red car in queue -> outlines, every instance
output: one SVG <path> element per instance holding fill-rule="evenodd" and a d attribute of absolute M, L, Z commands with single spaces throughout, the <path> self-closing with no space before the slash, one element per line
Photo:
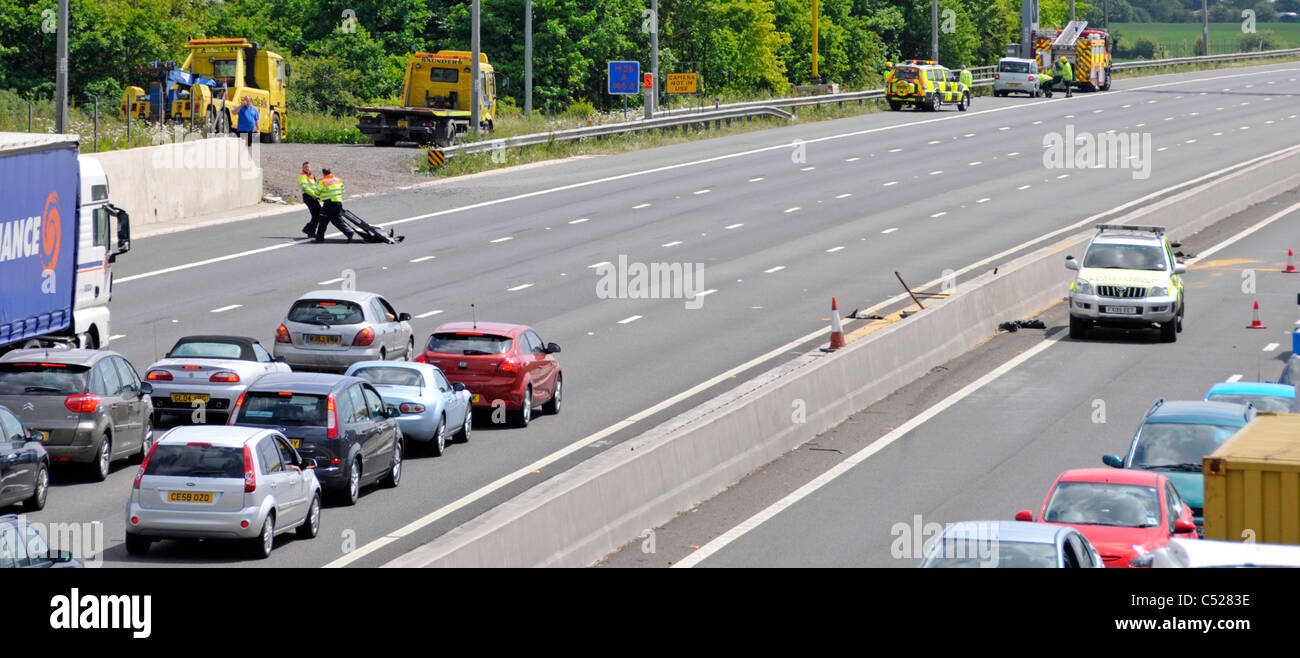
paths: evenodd
<path fill-rule="evenodd" d="M 1087 468 L 1064 471 L 1054 482 L 1043 503 L 1037 521 L 1045 523 L 1069 526 L 1079 531 L 1094 545 L 1107 567 L 1130 567 L 1135 559 L 1165 546 L 1172 538 L 1197 539 L 1198 535 L 1190 507 L 1184 503 L 1169 478 L 1157 472 L 1126 469 Z M 1032 511 L 1023 509 L 1014 517 L 1019 521 L 1035 521 Z"/>
<path fill-rule="evenodd" d="M 463 384 L 471 393 L 471 405 L 477 409 L 489 409 L 504 405 L 512 424 L 524 428 L 532 418 L 533 408 L 539 405 L 546 414 L 558 414 L 562 403 L 563 378 L 560 366 L 554 355 L 562 351 L 556 343 L 544 344 L 533 328 L 523 325 L 486 322 L 454 322 L 441 325 L 433 332 L 415 361 L 433 364 L 440 368 L 450 382 Z"/>

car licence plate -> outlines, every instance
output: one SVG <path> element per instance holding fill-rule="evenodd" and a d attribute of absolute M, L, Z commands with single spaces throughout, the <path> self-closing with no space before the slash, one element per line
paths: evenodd
<path fill-rule="evenodd" d="M 44 430 L 31 430 L 31 435 L 33 440 L 44 442 L 49 441 L 49 432 Z"/>
<path fill-rule="evenodd" d="M 290 439 L 291 446 L 295 449 L 299 449 L 301 444 L 301 440 L 299 439 Z"/>
<path fill-rule="evenodd" d="M 337 335 L 328 335 L 306 334 L 305 337 L 307 343 L 312 344 L 341 344 L 341 336 Z"/>
<path fill-rule="evenodd" d="M 1020 86 L 1020 83 L 1008 82 L 1008 86 Z"/>
<path fill-rule="evenodd" d="M 179 492 L 175 491 L 168 493 L 168 502 L 208 503 L 213 503 L 213 494 L 210 492 Z"/>
<path fill-rule="evenodd" d="M 200 400 L 206 404 L 210 401 L 210 396 L 206 394 L 180 393 L 173 393 L 171 396 L 171 401 L 178 403 L 191 403 L 196 400 Z"/>
<path fill-rule="evenodd" d="M 409 126 L 409 124 L 408 120 L 398 120 L 396 125 L 400 128 L 405 128 Z"/>
<path fill-rule="evenodd" d="M 1133 306 L 1106 306 L 1103 310 L 1108 313 L 1117 314 L 1138 314 L 1138 308 Z"/>
<path fill-rule="evenodd" d="M 472 394 L 472 403 L 476 404 L 480 402 L 480 394 Z"/>

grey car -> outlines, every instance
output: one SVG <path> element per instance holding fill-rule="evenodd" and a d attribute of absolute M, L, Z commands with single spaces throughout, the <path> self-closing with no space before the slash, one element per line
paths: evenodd
<path fill-rule="evenodd" d="M 44 508 L 49 490 L 49 456 L 42 445 L 9 409 L 0 405 L 0 508 L 22 502 L 24 511 L 34 512 Z"/>
<path fill-rule="evenodd" d="M 291 368 L 284 362 L 276 359 L 255 339 L 235 336 L 200 335 L 181 338 L 165 356 L 147 369 L 145 378 L 153 387 L 152 400 L 155 425 L 167 413 L 191 416 L 197 408 L 202 407 L 207 420 L 223 423 L 238 397 L 248 386 L 264 375 L 290 372 Z"/>
<path fill-rule="evenodd" d="M 319 532 L 321 498 L 319 482 L 315 476 L 315 460 L 302 458 L 280 431 L 262 428 L 199 425 L 177 427 L 164 434 L 137 473 L 126 508 L 126 547 L 129 554 L 142 555 L 159 539 L 187 539 L 210 538 L 243 540 L 254 558 L 265 558 L 272 552 L 275 536 L 296 529 L 299 538 L 313 539 Z"/>
<path fill-rule="evenodd" d="M 1102 558 L 1086 537 L 1077 530 L 1066 526 L 1018 521 L 976 521 L 951 524 L 928 548 L 920 566 L 928 568 L 1105 568 Z"/>
<path fill-rule="evenodd" d="M 26 349 L 9 352 L 0 358 L 0 403 L 14 412 L 35 437 L 42 442 L 53 464 L 74 464 L 82 466 L 91 480 L 98 481 L 106 479 L 113 461 L 129 457 L 144 457 L 153 438 L 151 384 L 142 381 L 130 363 L 117 352 L 79 349 L 64 350 Z"/>
<path fill-rule="evenodd" d="M 0 569 L 19 568 L 82 568 L 83 563 L 66 550 L 52 550 L 39 527 L 30 523 L 22 516 L 8 514 L 0 516 Z"/>
<path fill-rule="evenodd" d="M 305 294 L 293 303 L 283 323 L 277 328 L 273 352 L 276 358 L 282 358 L 295 370 L 310 370 L 342 373 L 354 362 L 366 360 L 409 359 L 416 354 L 409 313 L 400 313 L 383 297 L 375 293 L 355 291 L 319 290 Z"/>

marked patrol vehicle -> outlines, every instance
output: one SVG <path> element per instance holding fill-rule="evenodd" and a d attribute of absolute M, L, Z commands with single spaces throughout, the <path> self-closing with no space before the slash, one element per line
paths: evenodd
<path fill-rule="evenodd" d="M 887 81 L 886 98 L 891 110 L 899 110 L 906 105 L 935 112 L 943 105 L 956 105 L 960 111 L 966 111 L 971 103 L 971 90 L 959 80 L 958 73 L 929 60 L 906 60 L 895 65 L 891 70 Z"/>
<path fill-rule="evenodd" d="M 1111 326 L 1135 328 L 1159 326 L 1163 342 L 1174 342 L 1182 328 L 1184 305 L 1182 275 L 1187 267 L 1175 257 L 1173 250 L 1178 244 L 1168 242 L 1164 227 L 1099 224 L 1081 263 L 1072 256 L 1066 257 L 1066 268 L 1079 272 L 1069 291 L 1070 338 L 1083 339 L 1091 326 Z"/>

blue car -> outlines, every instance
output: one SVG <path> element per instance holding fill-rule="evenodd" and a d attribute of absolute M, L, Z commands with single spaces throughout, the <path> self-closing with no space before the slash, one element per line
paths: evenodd
<path fill-rule="evenodd" d="M 345 373 L 365 380 L 376 388 L 387 404 L 397 406 L 400 412 L 397 420 L 405 438 L 423 443 L 432 455 L 440 456 L 445 448 L 448 434 L 454 433 L 454 439 L 461 443 L 469 441 L 472 425 L 471 394 L 462 383 L 451 384 L 438 367 L 428 363 L 384 361 L 362 361 L 352 364 Z"/>
<path fill-rule="evenodd" d="M 1294 386 L 1300 383 L 1300 354 L 1292 354 L 1284 365 L 1281 372 L 1277 383 Z"/>
<path fill-rule="evenodd" d="M 1222 444 L 1256 416 L 1255 406 L 1213 401 L 1168 401 L 1160 398 L 1148 411 L 1133 438 L 1126 456 L 1106 455 L 1102 461 L 1106 466 L 1163 472 L 1172 481 L 1179 495 L 1191 509 L 1198 528 L 1203 524 L 1204 484 L 1202 470 L 1202 458 L 1213 453 Z"/>
<path fill-rule="evenodd" d="M 1295 401 L 1295 387 L 1291 385 L 1259 382 L 1223 382 L 1214 384 L 1206 395 L 1204 400 L 1242 404 L 1252 404 L 1260 411 L 1286 413 L 1292 411 Z"/>

